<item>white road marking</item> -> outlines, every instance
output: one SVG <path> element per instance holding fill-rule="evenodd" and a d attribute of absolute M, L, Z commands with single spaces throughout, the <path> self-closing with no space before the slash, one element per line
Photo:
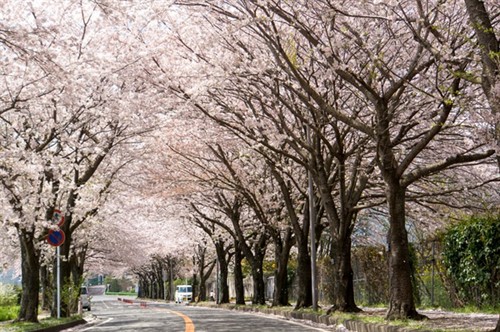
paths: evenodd
<path fill-rule="evenodd" d="M 91 327 L 81 330 L 82 331 L 86 331 L 96 327 L 104 324 L 109 322 L 113 320 L 113 318 L 109 318 L 104 321 Z"/>

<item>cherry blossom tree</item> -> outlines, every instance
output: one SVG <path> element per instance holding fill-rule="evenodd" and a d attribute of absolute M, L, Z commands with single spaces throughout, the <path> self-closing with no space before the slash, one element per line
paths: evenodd
<path fill-rule="evenodd" d="M 116 163 L 114 169 L 103 170 L 101 175 L 102 182 L 89 183 L 106 158 L 110 158 L 114 148 L 149 127 L 142 119 L 133 101 L 141 88 L 133 78 L 129 83 L 122 76 L 125 68 L 138 59 L 136 54 L 127 59 L 122 51 L 112 47 L 125 44 L 117 37 L 126 30 L 107 19 L 105 14 L 93 3 L 70 4 L 66 6 L 56 6 L 50 11 L 51 5 L 39 2 L 35 4 L 24 4 L 12 9 L 6 22 L 13 25 L 6 28 L 6 47 L 11 50 L 10 58 L 15 64 L 4 69 L 5 93 L 2 97 L 3 109 L 3 123 L 7 130 L 2 140 L 5 156 L 2 168 L 6 175 L 2 177 L 3 188 L 11 207 L 10 223 L 18 230 L 21 247 L 29 251 L 23 252 L 24 298 L 19 319 L 36 321 L 40 243 L 48 227 L 54 208 L 62 208 L 66 214 L 63 229 L 66 233 L 66 240 L 62 247 L 62 253 L 65 258 L 62 263 L 63 280 L 69 279 L 71 259 L 70 254 L 72 232 L 86 220 L 94 215 L 110 181 L 123 164 Z M 16 35 L 28 34 L 30 38 L 15 40 Z M 122 109 L 126 109 L 127 113 L 118 113 Z M 108 38 L 109 43 L 103 43 L 104 38 Z M 126 96 L 132 99 L 126 103 Z"/>

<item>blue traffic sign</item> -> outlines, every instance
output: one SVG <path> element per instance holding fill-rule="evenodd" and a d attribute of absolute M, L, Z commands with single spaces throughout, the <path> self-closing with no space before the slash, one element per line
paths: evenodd
<path fill-rule="evenodd" d="M 47 241 L 50 245 L 58 247 L 59 246 L 63 244 L 65 240 L 65 235 L 63 231 L 61 230 L 49 230 L 48 236 L 47 237 Z"/>

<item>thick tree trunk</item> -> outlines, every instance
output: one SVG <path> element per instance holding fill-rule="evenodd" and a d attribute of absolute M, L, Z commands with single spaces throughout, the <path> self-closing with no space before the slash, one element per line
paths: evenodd
<path fill-rule="evenodd" d="M 138 298 L 142 298 L 146 297 L 147 285 L 147 283 L 145 278 L 143 275 L 139 275 L 139 283 Z"/>
<path fill-rule="evenodd" d="M 405 188 L 401 187 L 396 181 L 388 185 L 387 201 L 389 209 L 389 220 L 390 226 L 388 234 L 388 251 L 389 273 L 390 301 L 386 319 L 421 319 L 425 317 L 417 312 L 414 303 L 409 252 L 408 237 L 405 225 Z"/>
<path fill-rule="evenodd" d="M 220 304 L 225 303 L 229 303 L 229 296 L 228 275 L 228 266 L 226 261 L 224 265 L 220 265 L 220 291 L 219 302 Z"/>
<path fill-rule="evenodd" d="M 174 301 L 174 288 L 175 290 L 174 283 L 174 279 L 173 274 L 174 276 L 174 269 L 175 263 L 173 259 L 169 257 L 167 259 L 168 272 L 167 270 L 168 278 L 168 285 L 167 296 L 169 300 L 170 301 Z"/>
<path fill-rule="evenodd" d="M 362 310 L 356 306 L 354 298 L 353 272 L 351 262 L 351 239 L 350 234 L 339 240 L 334 243 L 333 257 L 334 265 L 334 276 L 333 285 L 334 283 L 333 305 L 332 310 L 344 312 L 358 312 Z"/>
<path fill-rule="evenodd" d="M 241 249 L 237 243 L 235 244 L 234 265 L 234 276 L 236 299 L 236 304 L 241 305 L 245 305 L 245 298 L 243 276 L 242 267 L 241 263 L 243 259 L 243 255 Z"/>
<path fill-rule="evenodd" d="M 226 252 L 224 249 L 224 242 L 220 241 L 216 243 L 216 252 L 218 260 L 219 268 L 219 286 L 218 284 L 219 289 L 218 304 L 229 303 L 229 294 L 228 277 L 229 273 L 228 268 L 228 263 L 226 257 Z"/>
<path fill-rule="evenodd" d="M 149 288 L 147 298 L 151 299 L 155 298 L 155 287 L 156 289 L 154 277 L 151 273 L 148 273 L 148 284 Z"/>
<path fill-rule="evenodd" d="M 290 227 L 286 232 L 282 242 L 281 237 L 275 237 L 275 257 L 276 267 L 274 275 L 274 286 L 272 306 L 289 306 L 288 278 L 288 263 L 293 240 L 292 233 Z"/>
<path fill-rule="evenodd" d="M 39 256 L 37 250 L 35 248 L 33 234 L 25 231 L 26 230 L 18 230 L 21 250 L 21 256 L 22 260 L 21 264 L 22 272 L 22 284 L 21 307 L 18 316 L 17 321 L 38 322 L 38 311 L 40 282 L 40 273 Z"/>
<path fill-rule="evenodd" d="M 199 263 L 203 265 L 201 265 L 199 270 L 200 278 L 198 302 L 202 302 L 207 301 L 207 289 L 206 285 L 207 281 L 211 275 L 216 264 L 217 260 L 213 260 L 205 266 L 205 259 L 204 259 Z"/>
<path fill-rule="evenodd" d="M 263 256 L 255 259 L 254 263 L 252 266 L 253 292 L 252 304 L 263 305 L 266 303 L 265 292 L 265 288 L 263 268 Z"/>
<path fill-rule="evenodd" d="M 297 282 L 297 300 L 296 304 L 295 309 L 303 308 L 312 306 L 312 291 L 311 268 L 311 260 L 308 249 L 307 241 L 299 240 L 297 242 L 298 255 L 297 256 L 297 270 L 296 274 Z"/>
<path fill-rule="evenodd" d="M 274 281 L 275 281 L 274 287 L 273 296 L 272 306 L 286 306 L 290 305 L 288 299 L 289 301 L 288 284 L 288 274 L 286 268 L 280 268 L 275 270 L 275 277 Z M 279 263 L 283 265 L 283 262 Z M 283 257 L 282 261 L 285 259 Z"/>
<path fill-rule="evenodd" d="M 199 294 L 198 299 L 199 302 L 203 302 L 207 300 L 207 295 L 206 280 L 200 276 Z"/>
<path fill-rule="evenodd" d="M 191 302 L 195 302 L 198 295 L 197 290 L 198 285 L 197 274 L 195 273 L 193 274 L 192 289 L 192 297 Z"/>
<path fill-rule="evenodd" d="M 164 299 L 165 297 L 165 286 L 162 275 L 157 281 L 158 283 L 158 287 L 159 291 L 158 295 L 158 299 Z"/>
<path fill-rule="evenodd" d="M 43 310 L 50 311 L 52 303 L 51 298 L 52 291 L 51 290 L 51 278 L 50 269 L 45 266 L 46 265 L 40 267 L 40 271 L 41 293 L 42 291 L 41 300 L 41 309 Z"/>

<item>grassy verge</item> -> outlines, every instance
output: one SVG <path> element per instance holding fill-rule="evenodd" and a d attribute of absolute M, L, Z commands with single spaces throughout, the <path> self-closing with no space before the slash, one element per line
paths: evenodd
<path fill-rule="evenodd" d="M 74 316 L 70 317 L 57 319 L 55 318 L 48 318 L 42 319 L 38 322 L 40 323 L 19 322 L 6 324 L 2 325 L 2 331 L 9 332 L 20 332 L 35 331 L 41 329 L 68 323 L 82 319 L 82 316 Z"/>
<path fill-rule="evenodd" d="M 418 331 L 449 332 L 470 332 L 477 331 L 473 326 L 461 328 L 449 327 L 434 327 L 428 324 L 430 321 L 425 320 L 421 321 L 409 320 L 395 320 L 389 321 L 385 319 L 385 313 L 364 311 L 359 313 L 345 313 L 335 312 L 327 315 L 339 323 L 350 321 L 356 321 L 371 325 L 379 326 L 381 325 L 398 327 L 403 330 Z M 310 308 L 306 308 L 295 310 L 293 306 L 279 307 L 270 307 L 266 305 L 238 305 L 230 304 L 216 305 L 212 302 L 200 302 L 195 305 L 208 306 L 213 306 L 231 309 L 244 310 L 250 308 L 265 313 L 271 313 L 284 316 L 285 317 L 291 313 L 306 314 L 309 318 L 311 314 L 321 316 L 326 315 L 326 310 L 320 308 L 318 311 L 314 311 Z M 307 316 L 302 316 L 290 315 L 294 318 L 303 319 Z"/>
<path fill-rule="evenodd" d="M 127 296 L 137 296 L 137 293 L 133 292 L 106 292 L 106 295 L 110 295 Z"/>

